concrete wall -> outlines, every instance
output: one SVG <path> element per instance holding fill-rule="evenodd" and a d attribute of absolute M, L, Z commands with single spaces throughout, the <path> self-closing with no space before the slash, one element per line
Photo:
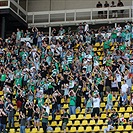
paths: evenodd
<path fill-rule="evenodd" d="M 42 11 L 57 10 L 61 10 L 76 9 L 91 8 L 97 7 L 96 6 L 98 0 L 29 0 L 28 5 L 28 11 Z M 132 5 L 132 0 L 122 0 L 122 1 L 126 7 L 127 6 Z M 105 1 L 106 0 L 100 0 L 103 5 Z M 112 0 L 108 0 L 109 4 L 110 4 Z M 115 1 L 116 4 L 117 2 L 117 0 L 113 0 Z"/>

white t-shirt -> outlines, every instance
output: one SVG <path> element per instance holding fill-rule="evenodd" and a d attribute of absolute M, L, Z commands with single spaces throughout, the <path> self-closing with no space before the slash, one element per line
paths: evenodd
<path fill-rule="evenodd" d="M 93 108 L 98 108 L 96 107 L 100 108 L 100 98 L 93 98 Z"/>
<path fill-rule="evenodd" d="M 43 106 L 43 108 L 45 108 L 47 113 L 49 114 L 50 110 L 50 107 L 48 106 Z"/>
<path fill-rule="evenodd" d="M 121 82 L 121 80 L 122 76 L 120 74 L 116 74 L 116 78 L 117 82 Z"/>
<path fill-rule="evenodd" d="M 121 88 L 122 93 L 126 93 L 128 88 L 128 85 L 126 83 L 122 85 Z"/>

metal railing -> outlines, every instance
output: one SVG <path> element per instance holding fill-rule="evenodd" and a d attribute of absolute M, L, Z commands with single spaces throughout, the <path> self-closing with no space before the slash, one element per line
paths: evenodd
<path fill-rule="evenodd" d="M 27 22 L 27 13 L 18 3 L 13 0 L 0 0 L 0 9 L 10 9 L 24 21 Z"/>
<path fill-rule="evenodd" d="M 34 25 L 39 27 L 46 26 L 51 26 L 68 25 L 73 25 L 84 21 L 90 23 L 90 24 L 107 23 L 120 22 L 131 21 L 132 19 L 132 13 L 133 7 L 131 6 L 126 6 L 122 7 L 115 7 L 101 8 L 97 8 L 81 9 L 69 10 L 51 11 L 46 11 L 32 12 L 28 12 L 28 19 L 27 21 L 29 25 L 29 27 Z M 112 11 L 117 11 L 117 17 L 112 17 Z M 101 11 L 103 12 L 103 16 L 99 17 L 98 16 L 98 12 Z"/>

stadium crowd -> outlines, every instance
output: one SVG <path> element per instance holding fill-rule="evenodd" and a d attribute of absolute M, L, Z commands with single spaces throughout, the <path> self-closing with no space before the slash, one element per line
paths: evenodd
<path fill-rule="evenodd" d="M 76 110 L 80 111 L 85 108 L 85 113 L 84 117 L 85 119 L 87 114 L 91 114 L 92 119 L 101 119 L 100 103 L 105 101 L 104 100 L 105 95 L 107 99 L 106 106 L 106 113 L 108 120 L 108 127 L 104 129 L 104 133 L 113 129 L 115 124 L 120 125 L 123 121 L 123 117 L 120 118 L 114 106 L 113 97 L 118 103 L 118 108 L 122 107 L 133 106 L 132 82 L 133 80 L 133 54 L 132 50 L 133 28 L 133 23 L 128 23 L 122 28 L 119 23 L 117 27 L 102 27 L 97 31 L 89 29 L 89 25 L 86 23 L 82 24 L 80 23 L 77 29 L 77 32 L 73 32 L 71 28 L 65 29 L 62 26 L 58 32 L 54 27 L 49 41 L 49 37 L 35 27 L 33 27 L 31 32 L 28 30 L 24 31 L 19 29 L 15 32 L 6 40 L 0 38 L 0 92 L 2 92 L 0 100 L 0 131 L 5 133 L 12 128 L 16 128 L 15 121 L 19 121 L 20 127 L 20 133 L 25 133 L 26 128 L 36 128 L 39 132 L 41 123 L 44 133 L 48 130 L 53 130 L 50 126 L 48 117 L 52 115 L 52 121 L 54 121 L 57 115 L 61 114 L 62 124 L 62 129 L 66 132 L 67 124 L 71 115 L 76 114 Z M 22 37 L 28 38 L 32 38 L 32 42 L 21 42 Z M 132 113 L 126 122 L 133 123 Z M 56 39 L 56 36 L 64 36 L 61 38 Z M 19 117 L 15 117 L 17 113 Z M 110 117 L 110 110 L 112 114 Z M 82 105 L 82 99 L 84 100 Z"/>

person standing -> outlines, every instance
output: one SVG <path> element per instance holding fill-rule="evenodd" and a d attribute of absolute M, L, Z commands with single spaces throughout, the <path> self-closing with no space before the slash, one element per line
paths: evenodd
<path fill-rule="evenodd" d="M 62 128 L 64 131 L 64 133 L 66 133 L 66 127 L 68 122 L 69 116 L 68 112 L 67 114 L 67 109 L 64 109 L 63 112 L 63 116 L 61 117 L 63 122 L 62 121 L 63 125 L 62 123 Z"/>
<path fill-rule="evenodd" d="M 76 94 L 72 89 L 69 93 L 70 100 L 69 107 L 69 111 L 70 113 L 68 114 L 72 115 L 76 113 Z"/>
<path fill-rule="evenodd" d="M 48 113 L 46 112 L 46 108 L 42 108 L 42 125 L 44 132 L 45 133 L 47 133 L 47 129 L 48 121 Z"/>
<path fill-rule="evenodd" d="M 96 6 L 98 8 L 102 8 L 102 4 L 99 0 Z M 102 17 L 103 15 L 103 11 L 98 11 L 98 17 Z"/>
<path fill-rule="evenodd" d="M 20 122 L 20 133 L 25 133 L 26 123 L 26 119 L 25 114 L 21 111 L 19 116 Z"/>
<path fill-rule="evenodd" d="M 108 114 L 108 110 L 111 110 L 113 106 L 112 97 L 113 99 L 112 93 L 111 95 L 110 90 L 109 90 L 105 93 L 107 93 L 107 99 L 106 112 L 107 116 Z"/>

